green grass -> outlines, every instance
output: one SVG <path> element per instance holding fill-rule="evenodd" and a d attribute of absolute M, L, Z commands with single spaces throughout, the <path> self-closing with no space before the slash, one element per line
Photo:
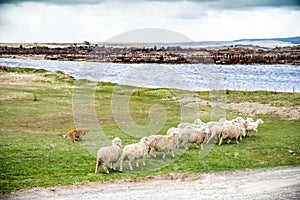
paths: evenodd
<path fill-rule="evenodd" d="M 118 179 L 129 179 L 171 172 L 208 172 L 226 170 L 246 169 L 285 166 L 294 166 L 300 164 L 299 147 L 300 137 L 299 132 L 300 120 L 290 120 L 274 115 L 264 115 L 256 116 L 264 119 L 265 123 L 260 126 L 258 135 L 254 137 L 246 137 L 237 146 L 233 140 L 230 144 L 225 143 L 220 146 L 216 146 L 205 156 L 201 156 L 200 150 L 193 145 L 188 151 L 174 159 L 167 155 L 168 164 L 162 168 L 152 171 L 148 171 L 153 164 L 164 163 L 159 153 L 157 159 L 151 158 L 146 159 L 147 168 L 141 167 L 142 171 L 128 172 L 128 163 L 125 163 L 125 173 L 113 172 L 105 175 L 101 167 L 100 174 L 94 175 L 96 158 L 84 147 L 85 141 L 72 143 L 69 139 L 65 139 L 60 136 L 74 127 L 72 104 L 72 99 L 74 80 L 61 73 L 37 72 L 30 70 L 17 68 L 10 71 L 27 75 L 34 74 L 40 78 L 33 80 L 25 79 L 24 84 L 17 84 L 12 80 L 7 84 L 1 84 L 3 80 L 8 81 L 8 73 L 0 72 L 0 185 L 0 190 L 11 190 L 20 188 L 43 187 L 58 185 L 67 185 L 95 181 L 104 181 Z M 155 104 L 163 106 L 167 116 L 166 121 L 159 133 L 164 135 L 169 127 L 176 126 L 180 120 L 181 111 L 180 104 L 175 101 L 162 101 L 161 98 L 168 98 L 185 92 L 180 90 L 168 89 L 153 89 L 129 87 L 125 86 L 118 90 L 120 94 L 133 91 L 130 99 L 129 110 L 132 119 L 137 125 L 146 126 L 151 122 L 148 112 L 151 107 Z M 124 145 L 139 141 L 139 138 L 124 132 L 114 121 L 111 102 L 113 93 L 117 85 L 109 83 L 98 83 L 96 89 L 95 110 L 102 131 L 109 140 L 117 136 L 121 138 Z M 277 93 L 258 91 L 250 94 L 239 91 L 231 91 L 226 94 L 227 102 L 237 103 L 246 101 L 275 104 L 281 106 L 275 102 L 284 102 L 285 106 L 294 106 L 299 105 L 299 93 Z M 211 110 L 210 106 L 200 106 L 201 119 L 209 121 Z M 196 92 L 195 96 L 209 100 L 210 96 L 209 92 Z M 237 115 L 228 112 L 228 118 L 232 118 Z M 174 151 L 179 156 L 179 150 Z M 38 99 L 34 99 L 34 93 Z"/>

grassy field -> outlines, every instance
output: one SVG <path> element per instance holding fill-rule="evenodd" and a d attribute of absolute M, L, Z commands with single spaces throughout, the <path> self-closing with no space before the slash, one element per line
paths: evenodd
<path fill-rule="evenodd" d="M 125 167 L 125 173 L 113 172 L 105 175 L 101 167 L 99 175 L 94 174 L 96 159 L 84 145 L 86 141 L 72 143 L 70 139 L 66 139 L 61 136 L 68 131 L 75 128 L 72 103 L 72 99 L 74 94 L 75 80 L 61 72 L 53 73 L 42 70 L 11 68 L 9 72 L 0 72 L 0 187 L 1 191 L 23 188 L 74 184 L 95 181 L 104 181 L 116 179 L 129 179 L 171 172 L 202 172 L 283 166 L 294 166 L 300 164 L 299 148 L 300 138 L 299 132 L 300 120 L 289 120 L 288 116 L 281 116 L 270 113 L 253 117 L 262 119 L 266 122 L 260 126 L 258 135 L 254 137 L 247 137 L 238 145 L 233 142 L 214 147 L 206 156 L 201 156 L 201 150 L 192 145 L 190 149 L 174 160 L 167 154 L 168 165 L 153 171 L 145 170 L 138 170 L 131 174 Z M 129 112 L 132 119 L 137 125 L 145 125 L 151 122 L 148 111 L 155 104 L 162 105 L 166 114 L 166 119 L 159 133 L 164 134 L 169 127 L 176 126 L 180 122 L 181 110 L 179 102 L 175 101 L 162 101 L 161 98 L 169 98 L 184 91 L 165 89 L 158 89 L 136 88 L 126 86 L 117 92 L 133 91 L 130 98 Z M 95 83 L 96 87 L 95 94 L 95 109 L 98 121 L 102 131 L 109 140 L 116 136 L 120 137 L 124 145 L 139 141 L 139 137 L 125 133 L 115 122 L 112 110 L 112 96 L 117 85 L 109 83 Z M 280 107 L 294 108 L 300 104 L 300 93 L 280 93 L 261 91 L 252 92 L 234 91 L 225 91 L 227 103 L 255 102 Z M 211 114 L 211 105 L 200 106 L 201 119 L 206 122 L 210 120 Z M 204 100 L 210 100 L 210 92 L 195 92 L 194 95 Z M 163 163 L 160 153 L 158 159 L 146 158 L 146 164 L 150 167 L 152 162 Z M 228 119 L 238 116 L 238 112 L 233 110 L 226 110 Z M 180 155 L 180 150 L 176 150 L 175 154 Z"/>

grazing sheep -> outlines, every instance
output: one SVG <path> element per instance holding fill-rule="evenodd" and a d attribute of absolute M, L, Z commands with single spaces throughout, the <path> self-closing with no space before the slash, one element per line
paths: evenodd
<path fill-rule="evenodd" d="M 103 168 L 106 173 L 110 173 L 109 172 L 107 168 L 107 166 L 110 162 L 112 165 L 112 167 L 115 171 L 116 169 L 116 164 L 118 160 L 120 157 L 122 149 L 122 143 L 120 138 L 117 137 L 112 140 L 112 146 L 109 146 L 100 148 L 97 154 L 97 159 L 95 173 L 96 175 L 98 172 L 99 167 L 103 162 Z"/>
<path fill-rule="evenodd" d="M 264 123 L 262 119 L 258 119 L 254 122 L 247 122 L 246 125 L 247 136 L 249 133 L 250 138 L 251 136 L 251 132 L 254 131 L 256 132 L 254 136 L 256 136 L 257 132 L 257 129 L 259 124 L 263 124 Z"/>
<path fill-rule="evenodd" d="M 194 143 L 199 146 L 200 146 L 203 151 L 203 143 L 206 136 L 209 132 L 209 129 L 206 127 L 200 127 L 202 128 L 187 129 L 183 129 L 179 131 L 179 136 L 178 141 L 180 146 L 181 144 L 187 149 L 189 148 L 185 145 L 189 143 Z"/>
<path fill-rule="evenodd" d="M 239 137 L 241 141 L 242 140 L 242 136 L 244 136 L 246 135 L 245 130 L 245 128 L 243 128 L 233 125 L 224 125 L 222 129 L 220 137 L 219 144 L 220 146 L 222 143 L 223 139 L 228 139 L 227 143 L 230 143 L 231 139 L 235 138 L 236 139 L 236 143 L 239 144 L 238 139 Z"/>
<path fill-rule="evenodd" d="M 148 154 L 150 155 L 154 154 L 153 155 L 156 159 L 156 152 L 163 152 L 163 159 L 165 159 L 165 156 L 167 152 L 171 152 L 173 158 L 175 156 L 173 151 L 176 146 L 177 146 L 178 140 L 176 132 L 166 136 L 160 135 L 151 136 L 149 137 L 154 139 L 149 143 L 149 147 Z"/>
<path fill-rule="evenodd" d="M 130 170 L 133 170 L 132 165 L 132 163 L 135 159 L 136 161 L 136 167 L 139 167 L 138 160 L 140 158 L 142 158 L 142 164 L 145 165 L 145 163 L 144 159 L 147 149 L 148 144 L 149 146 L 148 138 L 144 137 L 140 140 L 140 142 L 134 144 L 126 145 L 123 150 L 122 157 L 120 163 L 120 171 L 123 171 L 123 162 L 128 159 Z"/>
<path fill-rule="evenodd" d="M 77 130 L 72 130 L 67 133 L 68 134 L 63 135 L 64 138 L 67 138 L 68 137 L 72 139 L 72 142 L 81 140 L 86 133 L 90 131 L 89 130 L 88 128 L 85 128 Z"/>

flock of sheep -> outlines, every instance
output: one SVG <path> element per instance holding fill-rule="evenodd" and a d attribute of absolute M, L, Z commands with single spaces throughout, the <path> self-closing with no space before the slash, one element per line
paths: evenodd
<path fill-rule="evenodd" d="M 117 137 L 112 140 L 112 145 L 110 146 L 100 148 L 97 154 L 97 159 L 95 173 L 97 174 L 101 163 L 105 172 L 108 173 L 107 165 L 111 163 L 111 169 L 116 170 L 116 162 L 121 158 L 120 163 L 120 171 L 123 171 L 123 162 L 128 160 L 130 170 L 133 170 L 132 163 L 136 159 L 136 167 L 139 167 L 139 159 L 142 159 L 142 164 L 145 165 L 144 159 L 146 155 L 156 157 L 156 152 L 163 152 L 163 158 L 165 158 L 166 153 L 170 152 L 173 158 L 175 156 L 173 150 L 182 146 L 188 150 L 187 144 L 197 144 L 203 151 L 203 144 L 212 141 L 215 137 L 219 140 L 218 144 L 221 145 L 223 140 L 227 139 L 227 143 L 230 143 L 231 139 L 235 139 L 236 143 L 239 144 L 238 139 L 242 140 L 246 135 L 251 136 L 251 132 L 255 132 L 256 136 L 258 125 L 264 123 L 260 118 L 255 121 L 251 118 L 243 119 L 242 117 L 238 117 L 232 120 L 227 120 L 223 118 L 218 121 L 213 121 L 206 123 L 202 122 L 200 119 L 196 119 L 194 123 L 180 123 L 177 128 L 173 127 L 168 130 L 166 135 L 152 135 L 148 137 L 144 137 L 137 143 L 126 145 L 122 152 L 122 144 L 121 139 Z"/>

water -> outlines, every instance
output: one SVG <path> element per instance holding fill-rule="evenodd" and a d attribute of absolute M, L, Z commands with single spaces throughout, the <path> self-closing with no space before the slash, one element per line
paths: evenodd
<path fill-rule="evenodd" d="M 195 91 L 202 90 L 222 89 L 239 90 L 245 90 L 250 91 L 259 90 L 278 91 L 287 92 L 300 91 L 300 66 L 294 65 L 217 65 L 191 64 L 170 65 L 162 64 L 125 64 L 103 63 L 68 61 L 39 60 L 21 59 L 14 59 L 0 58 L 0 65 L 5 66 L 16 66 L 23 67 L 40 68 L 52 71 L 61 70 L 73 76 L 77 79 L 87 79 L 95 81 L 102 81 L 154 88 L 161 87 L 186 89 Z"/>

